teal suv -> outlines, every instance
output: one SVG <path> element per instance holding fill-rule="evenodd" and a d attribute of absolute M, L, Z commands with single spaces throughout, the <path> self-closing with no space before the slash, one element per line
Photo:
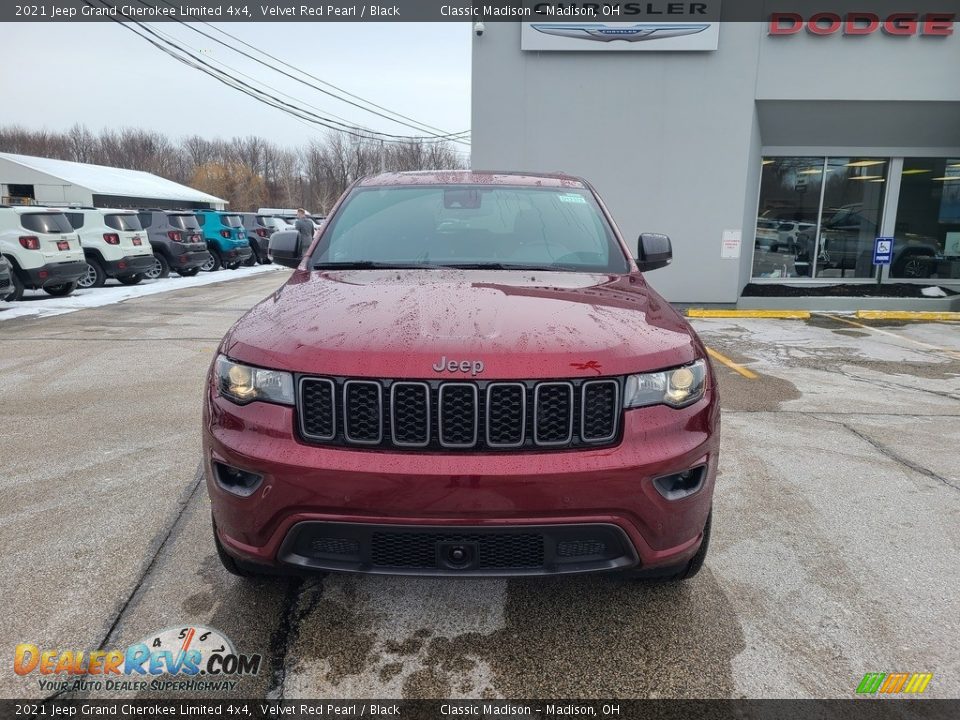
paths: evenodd
<path fill-rule="evenodd" d="M 236 213 L 206 210 L 196 212 L 197 220 L 202 229 L 204 238 L 211 257 L 209 261 L 201 267 L 209 272 L 223 268 L 236 269 L 248 259 L 252 253 L 240 215 Z"/>

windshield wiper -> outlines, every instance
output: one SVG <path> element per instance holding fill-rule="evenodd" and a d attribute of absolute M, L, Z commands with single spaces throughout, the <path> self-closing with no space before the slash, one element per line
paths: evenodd
<path fill-rule="evenodd" d="M 391 263 L 372 261 L 346 261 L 344 262 L 320 262 L 313 265 L 313 269 L 318 270 L 347 270 L 380 269 L 400 270 L 405 269 L 435 269 L 440 266 L 428 263 L 407 262 Z"/>
<path fill-rule="evenodd" d="M 465 263 L 445 263 L 436 267 L 473 270 L 507 270 L 530 271 L 549 271 L 556 270 L 557 267 L 542 265 L 534 265 L 514 264 L 494 262 L 469 262 Z"/>

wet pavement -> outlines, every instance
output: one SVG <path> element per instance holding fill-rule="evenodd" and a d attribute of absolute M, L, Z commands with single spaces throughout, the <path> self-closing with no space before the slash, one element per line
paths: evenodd
<path fill-rule="evenodd" d="M 22 641 L 59 649 L 123 648 L 164 628 L 194 625 L 219 629 L 244 653 L 261 653 L 265 665 L 225 695 L 273 697 L 849 697 L 865 672 L 933 672 L 928 697 L 960 697 L 960 449 L 960 324 L 872 323 L 817 316 L 810 320 L 703 320 L 694 322 L 708 346 L 756 374 L 752 380 L 716 362 L 723 405 L 722 455 L 710 552 L 703 572 L 687 583 L 655 585 L 604 577 L 484 580 L 338 576 L 241 580 L 223 571 L 212 548 L 207 495 L 197 475 L 201 384 L 220 337 L 240 314 L 284 280 L 280 271 L 42 319 L 19 318 L 0 324 L 0 411 L 5 415 L 0 484 L 0 601 L 6 609 L 0 644 L 9 649 Z M 17 677 L 8 667 L 0 677 L 4 697 L 41 697 L 35 676 Z"/>

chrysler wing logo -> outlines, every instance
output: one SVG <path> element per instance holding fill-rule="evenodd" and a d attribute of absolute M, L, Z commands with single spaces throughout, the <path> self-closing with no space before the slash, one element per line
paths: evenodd
<path fill-rule="evenodd" d="M 603 42 L 620 41 L 632 42 L 652 40 L 698 34 L 709 28 L 711 24 L 675 23 L 671 24 L 655 23 L 638 23 L 628 26 L 613 26 L 595 23 L 572 24 L 546 23 L 544 24 L 531 24 L 534 29 L 544 34 Z"/>

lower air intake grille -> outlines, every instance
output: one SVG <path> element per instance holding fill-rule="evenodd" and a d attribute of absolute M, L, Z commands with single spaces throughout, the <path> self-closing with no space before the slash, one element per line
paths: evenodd
<path fill-rule="evenodd" d="M 538 568 L 544 565 L 544 540 L 542 535 L 533 533 L 525 534 L 470 534 L 448 533 L 399 533 L 375 532 L 372 538 L 371 561 L 374 566 L 388 568 L 429 569 L 438 567 L 437 543 L 466 543 L 477 545 L 478 569 Z"/>

